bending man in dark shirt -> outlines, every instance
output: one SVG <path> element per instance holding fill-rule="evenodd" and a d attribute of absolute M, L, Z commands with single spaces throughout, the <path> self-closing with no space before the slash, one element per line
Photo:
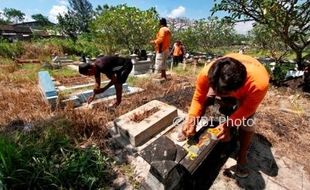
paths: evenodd
<path fill-rule="evenodd" d="M 80 74 L 90 76 L 94 75 L 96 83 L 93 93 L 94 91 L 93 96 L 89 97 L 88 102 L 89 103 L 91 103 L 94 99 L 96 94 L 102 93 L 107 90 L 107 89 L 113 85 L 115 86 L 116 92 L 116 101 L 113 105 L 113 106 L 117 106 L 121 103 L 122 93 L 122 84 L 125 83 L 132 69 L 132 63 L 130 59 L 116 56 L 106 56 L 98 58 L 97 58 L 95 62 L 92 64 L 88 63 L 84 63 L 80 65 L 79 66 L 79 70 Z M 104 73 L 111 81 L 104 87 L 100 89 L 101 80 L 100 73 Z"/>

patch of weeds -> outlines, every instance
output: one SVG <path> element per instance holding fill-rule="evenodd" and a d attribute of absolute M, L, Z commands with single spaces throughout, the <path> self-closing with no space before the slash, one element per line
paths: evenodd
<path fill-rule="evenodd" d="M 37 126 L 31 131 L 25 132 L 18 130 L 8 133 L 0 132 L 0 183 L 4 189 L 92 189 L 107 188 L 110 184 L 113 173 L 111 168 L 112 162 L 109 157 L 104 154 L 95 146 L 83 149 L 76 146 L 75 141 L 72 137 L 72 124 L 68 121 L 64 119 L 59 119 L 52 122 L 48 122 L 42 126 Z"/>
<path fill-rule="evenodd" d="M 0 65 L 7 65 L 14 64 L 14 61 L 13 60 L 8 58 L 0 57 Z"/>
<path fill-rule="evenodd" d="M 138 80 L 139 80 L 139 78 L 134 76 L 129 76 L 126 82 L 127 83 L 132 86 L 135 86 L 136 85 Z"/>
<path fill-rule="evenodd" d="M 196 69 L 196 71 L 193 65 L 186 65 L 185 69 L 183 66 L 180 66 L 173 68 L 173 72 L 177 73 L 178 75 L 185 76 L 194 76 L 198 75 L 200 71 L 204 66 L 197 66 Z"/>
<path fill-rule="evenodd" d="M 63 67 L 59 69 L 48 69 L 48 70 L 51 75 L 52 76 L 56 78 L 65 77 L 70 77 L 79 76 L 79 73 L 76 71 L 66 67 Z"/>
<path fill-rule="evenodd" d="M 125 175 L 128 179 L 130 184 L 132 185 L 133 189 L 139 189 L 141 185 L 140 182 L 139 182 L 135 179 L 134 172 L 133 168 L 128 164 L 122 164 L 120 167 L 120 169 L 121 173 Z"/>

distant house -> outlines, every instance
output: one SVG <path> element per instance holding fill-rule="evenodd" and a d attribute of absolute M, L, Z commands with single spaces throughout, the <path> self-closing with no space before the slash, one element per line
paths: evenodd
<path fill-rule="evenodd" d="M 21 40 L 27 40 L 31 39 L 33 33 L 30 27 L 19 26 L 9 25 L 0 25 L 0 36 L 6 39 L 7 39 L 12 42 L 12 41 Z"/>
<path fill-rule="evenodd" d="M 30 22 L 26 22 L 14 24 L 12 25 L 15 26 L 30 27 L 31 29 L 38 30 L 44 30 L 44 28 L 41 23 L 42 22 L 36 21 L 32 21 Z M 54 26 L 55 24 L 50 22 L 49 24 L 50 26 Z"/>
<path fill-rule="evenodd" d="M 0 25 L 0 37 L 7 39 L 11 42 L 19 40 L 29 40 L 33 37 L 49 38 L 50 37 L 62 37 L 64 36 L 56 35 L 51 35 L 50 33 L 50 29 L 49 31 L 45 29 L 42 26 L 40 22 L 36 21 L 31 21 L 33 22 L 27 22 L 15 24 L 7 25 Z M 51 23 L 51 27 L 52 26 L 56 24 Z"/>

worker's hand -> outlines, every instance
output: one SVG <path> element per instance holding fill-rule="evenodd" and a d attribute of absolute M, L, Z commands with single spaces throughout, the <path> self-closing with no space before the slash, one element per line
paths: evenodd
<path fill-rule="evenodd" d="M 228 128 L 226 123 L 221 123 L 223 124 L 218 125 L 216 128 L 220 131 L 218 135 L 217 136 L 218 140 L 222 141 L 223 142 L 227 142 L 231 140 L 230 129 Z"/>
<path fill-rule="evenodd" d="M 95 98 L 95 91 L 94 94 L 88 98 L 87 103 L 90 104 Z"/>
<path fill-rule="evenodd" d="M 195 135 L 196 131 L 196 117 L 193 117 L 189 116 L 182 129 L 182 133 L 187 137 L 190 137 Z"/>
<path fill-rule="evenodd" d="M 150 43 L 153 44 L 156 42 L 153 40 L 151 40 Z"/>

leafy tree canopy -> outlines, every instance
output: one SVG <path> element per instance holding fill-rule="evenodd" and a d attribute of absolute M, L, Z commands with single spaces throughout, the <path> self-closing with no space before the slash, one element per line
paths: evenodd
<path fill-rule="evenodd" d="M 302 59 L 303 61 L 302 53 L 306 47 L 310 46 L 310 0 L 215 0 L 216 3 L 212 9 L 213 13 L 219 11 L 226 11 L 230 14 L 227 18 L 234 21 L 247 20 L 245 21 L 253 20 L 258 23 L 264 25 L 271 31 L 278 35 L 282 41 L 286 44 L 295 52 L 296 56 L 297 63 L 302 69 Z"/>
<path fill-rule="evenodd" d="M 103 51 L 111 53 L 117 49 L 126 49 L 132 51 L 135 49 L 146 49 L 151 47 L 149 41 L 154 38 L 156 33 L 158 29 L 158 15 L 154 7 L 147 10 L 143 11 L 135 7 L 130 7 L 125 4 L 122 5 L 112 6 L 110 7 L 106 6 L 102 9 L 100 9 L 100 12 L 96 19 L 93 23 L 93 29 L 96 33 L 97 38 L 98 42 L 106 45 L 106 49 Z"/>
<path fill-rule="evenodd" d="M 41 26 L 50 26 L 51 24 L 51 23 L 46 16 L 45 16 L 41 14 L 35 14 L 31 16 L 32 18 L 33 19 L 38 22 L 39 22 Z"/>
<path fill-rule="evenodd" d="M 58 24 L 61 31 L 69 36 L 74 40 L 76 40 L 78 35 L 78 34 L 85 33 L 89 33 L 90 31 L 89 25 L 92 19 L 93 19 L 94 11 L 92 10 L 92 6 L 90 2 L 87 0 L 69 0 L 69 8 L 68 13 L 66 13 L 63 17 L 62 15 L 58 15 L 57 20 L 58 18 Z"/>
<path fill-rule="evenodd" d="M 12 8 L 4 8 L 3 13 L 4 17 L 5 17 L 7 22 L 11 23 L 15 23 L 22 22 L 24 20 L 25 16 L 25 14 L 19 10 Z"/>

